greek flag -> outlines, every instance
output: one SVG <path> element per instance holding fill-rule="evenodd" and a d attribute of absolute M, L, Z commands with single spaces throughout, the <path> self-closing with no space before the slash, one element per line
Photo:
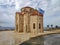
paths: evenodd
<path fill-rule="evenodd" d="M 40 8 L 38 8 L 38 11 L 43 14 L 44 14 L 44 10 L 43 10 Z"/>

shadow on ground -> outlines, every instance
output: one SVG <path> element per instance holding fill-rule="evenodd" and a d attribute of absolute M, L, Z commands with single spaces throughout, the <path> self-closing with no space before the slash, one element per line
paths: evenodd
<path fill-rule="evenodd" d="M 25 43 L 19 44 L 22 45 L 44 45 L 44 40 L 43 36 L 38 37 L 32 38 L 30 40 L 23 42 Z"/>

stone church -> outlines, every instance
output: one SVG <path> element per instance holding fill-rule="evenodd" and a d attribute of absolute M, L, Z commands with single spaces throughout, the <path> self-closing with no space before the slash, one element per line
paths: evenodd
<path fill-rule="evenodd" d="M 43 14 L 41 13 L 37 10 L 33 8 L 26 6 L 28 7 L 23 7 L 21 10 L 21 12 L 16 12 L 16 16 L 15 17 L 16 21 L 15 25 L 16 25 L 15 31 L 18 32 L 23 33 L 21 32 L 26 33 L 39 33 L 43 32 Z"/>

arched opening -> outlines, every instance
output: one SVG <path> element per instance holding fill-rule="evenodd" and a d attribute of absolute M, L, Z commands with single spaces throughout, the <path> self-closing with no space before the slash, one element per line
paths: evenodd
<path fill-rule="evenodd" d="M 35 29 L 35 23 L 33 23 L 33 29 Z"/>
<path fill-rule="evenodd" d="M 41 29 L 41 24 L 39 22 L 39 29 Z"/>

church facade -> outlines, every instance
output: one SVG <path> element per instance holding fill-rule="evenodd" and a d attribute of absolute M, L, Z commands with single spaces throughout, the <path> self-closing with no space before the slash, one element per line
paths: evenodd
<path fill-rule="evenodd" d="M 21 32 L 26 33 L 39 33 L 43 32 L 43 14 L 41 13 L 37 10 L 33 8 L 29 7 L 23 7 L 21 10 L 21 12 L 16 12 L 16 17 L 15 15 L 16 22 L 15 24 L 16 26 L 15 30 L 16 32 L 20 32 L 21 34 Z"/>

